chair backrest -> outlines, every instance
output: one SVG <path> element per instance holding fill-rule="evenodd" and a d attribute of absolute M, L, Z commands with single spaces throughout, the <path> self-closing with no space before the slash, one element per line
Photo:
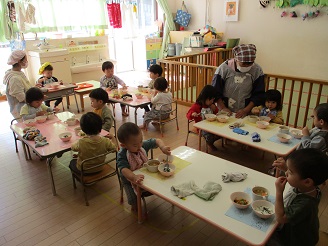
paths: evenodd
<path fill-rule="evenodd" d="M 160 114 L 167 113 L 171 113 L 169 114 L 177 116 L 177 101 L 175 101 L 177 100 L 173 101 L 170 103 L 165 104 L 161 105 L 160 110 Z M 170 109 L 169 111 L 164 109 L 168 107 L 169 105 Z"/>
<path fill-rule="evenodd" d="M 240 38 L 234 38 L 230 39 L 227 39 L 226 46 L 227 50 L 229 48 L 233 48 L 239 44 Z"/>
<path fill-rule="evenodd" d="M 99 168 L 115 160 L 116 160 L 116 156 L 117 152 L 115 149 L 114 151 L 110 151 L 93 157 L 86 159 L 81 162 L 81 175 L 84 176 L 86 172 L 87 173 L 92 173 L 92 170 L 99 170 Z M 99 160 L 99 164 L 95 165 L 90 166 L 92 167 L 87 167 L 89 161 L 93 161 L 95 160 Z M 114 156 L 109 156 L 109 155 L 113 155 Z"/>

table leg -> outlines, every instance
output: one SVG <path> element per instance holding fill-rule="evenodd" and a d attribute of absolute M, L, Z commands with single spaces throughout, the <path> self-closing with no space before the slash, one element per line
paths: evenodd
<path fill-rule="evenodd" d="M 137 119 L 137 111 L 138 107 L 135 107 L 134 118 L 135 116 L 135 124 L 137 124 L 138 126 Z"/>
<path fill-rule="evenodd" d="M 79 94 L 80 98 L 81 111 L 83 112 L 84 110 L 84 101 L 83 94 Z"/>
<path fill-rule="evenodd" d="M 78 104 L 76 96 L 76 93 L 74 91 L 74 96 L 77 108 L 78 113 L 80 113 Z"/>
<path fill-rule="evenodd" d="M 142 213 L 141 198 L 141 189 L 137 184 L 137 203 L 138 219 L 138 223 L 141 224 L 142 222 Z"/>
<path fill-rule="evenodd" d="M 198 148 L 200 152 L 201 150 L 201 138 L 202 137 L 201 133 L 202 135 L 201 130 L 199 130 L 198 141 Z"/>
<path fill-rule="evenodd" d="M 48 169 L 48 170 L 50 177 L 51 185 L 53 196 L 56 196 L 56 190 L 53 176 L 52 169 L 51 170 L 52 161 L 54 157 L 49 157 L 49 159 L 48 157 L 46 161 Z"/>
<path fill-rule="evenodd" d="M 67 109 L 69 109 L 70 101 L 69 102 L 70 98 L 69 100 L 69 95 L 66 95 L 67 107 Z"/>
<path fill-rule="evenodd" d="M 24 142 L 22 140 L 21 143 L 22 141 L 22 146 L 24 153 L 24 155 L 26 160 L 29 160 L 27 153 L 26 147 Z"/>

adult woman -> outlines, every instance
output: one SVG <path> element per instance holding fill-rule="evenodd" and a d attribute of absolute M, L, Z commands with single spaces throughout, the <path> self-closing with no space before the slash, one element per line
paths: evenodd
<path fill-rule="evenodd" d="M 252 44 L 243 44 L 233 48 L 234 58 L 226 61 L 219 66 L 216 71 L 211 84 L 216 88 L 218 95 L 217 94 L 218 101 L 217 101 L 219 109 L 226 111 L 230 114 L 234 111 L 236 114 L 236 118 L 242 118 L 248 114 L 254 106 L 260 105 L 264 102 L 265 90 L 264 75 L 262 69 L 258 64 L 254 63 L 256 56 L 256 47 Z"/>
<path fill-rule="evenodd" d="M 6 86 L 6 94 L 8 102 L 10 107 L 10 111 L 15 118 L 19 113 L 21 108 L 25 102 L 25 93 L 28 89 L 32 87 L 24 73 L 20 70 L 27 67 L 28 65 L 27 57 L 25 51 L 17 50 L 12 52 L 7 62 L 8 65 L 12 65 L 12 68 L 6 71 L 3 82 Z"/>

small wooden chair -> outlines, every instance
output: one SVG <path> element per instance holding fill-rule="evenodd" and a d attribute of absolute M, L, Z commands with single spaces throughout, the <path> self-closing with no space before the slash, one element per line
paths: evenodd
<path fill-rule="evenodd" d="M 117 164 L 115 169 L 108 164 L 113 161 L 116 161 L 117 152 L 115 151 L 110 151 L 112 152 L 107 152 L 97 156 L 84 160 L 81 164 L 81 171 L 79 172 L 75 172 L 75 171 L 71 169 L 71 171 L 73 182 L 73 186 L 75 190 L 76 188 L 76 184 L 75 179 L 83 185 L 84 196 L 86 204 L 86 206 L 89 206 L 89 204 L 86 191 L 86 187 L 88 187 L 104 179 L 109 178 L 118 174 L 117 169 Z M 99 159 L 99 158 L 103 160 L 98 164 L 92 167 L 86 167 L 86 165 L 89 161 Z M 94 174 L 86 173 L 86 171 L 91 171 L 94 169 L 98 169 L 99 167 L 103 167 L 102 171 L 98 172 Z M 120 189 L 122 189 L 122 186 L 120 178 L 118 178 L 120 186 Z"/>

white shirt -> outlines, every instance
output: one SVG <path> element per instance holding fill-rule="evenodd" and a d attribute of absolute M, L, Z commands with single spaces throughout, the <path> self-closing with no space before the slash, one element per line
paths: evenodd
<path fill-rule="evenodd" d="M 158 92 L 155 96 L 151 98 L 151 101 L 154 106 L 154 107 L 156 110 L 160 110 L 160 109 L 163 104 L 167 104 L 172 102 L 172 93 L 170 92 Z M 169 111 L 171 110 L 171 105 L 168 105 L 164 107 L 163 106 L 162 110 Z"/>

